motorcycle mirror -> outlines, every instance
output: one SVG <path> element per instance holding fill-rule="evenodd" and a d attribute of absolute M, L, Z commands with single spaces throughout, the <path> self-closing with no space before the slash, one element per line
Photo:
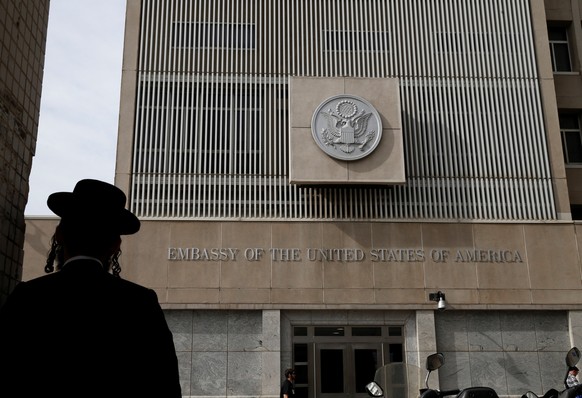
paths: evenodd
<path fill-rule="evenodd" d="M 371 397 L 383 397 L 384 393 L 382 388 L 375 382 L 371 382 L 366 385 L 366 389 L 368 393 Z"/>
<path fill-rule="evenodd" d="M 443 364 L 444 366 L 444 355 L 441 353 L 436 353 L 428 356 L 426 362 L 426 369 L 429 371 L 433 371 L 439 369 Z"/>
<path fill-rule="evenodd" d="M 572 367 L 576 365 L 579 362 L 581 353 L 580 354 L 580 350 L 576 347 L 572 347 L 568 352 L 566 358 L 566 363 L 568 367 Z"/>
<path fill-rule="evenodd" d="M 428 382 L 431 372 L 440 368 L 444 363 L 444 355 L 441 353 L 436 353 L 428 356 L 426 362 L 426 368 L 428 372 L 425 378 L 425 383 L 426 389 L 429 389 Z"/>

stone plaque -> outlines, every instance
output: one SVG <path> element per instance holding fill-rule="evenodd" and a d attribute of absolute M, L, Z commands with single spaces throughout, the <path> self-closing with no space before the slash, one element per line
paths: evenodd
<path fill-rule="evenodd" d="M 352 161 L 366 157 L 376 149 L 382 137 L 382 126 L 380 116 L 374 107 L 365 99 L 353 95 L 343 94 L 326 99 L 317 108 L 313 115 L 311 127 L 313 137 L 318 146 L 328 155 L 336 159 Z"/>

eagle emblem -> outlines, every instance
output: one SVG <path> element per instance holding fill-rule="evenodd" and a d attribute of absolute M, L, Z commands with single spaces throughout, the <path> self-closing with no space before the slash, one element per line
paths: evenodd
<path fill-rule="evenodd" d="M 370 104 L 361 98 L 355 97 L 341 96 L 343 97 L 334 97 L 323 103 L 315 113 L 312 125 L 312 131 L 314 138 L 320 147 L 331 156 L 346 160 L 358 159 L 365 156 L 377 145 L 381 132 L 380 117 Z"/>

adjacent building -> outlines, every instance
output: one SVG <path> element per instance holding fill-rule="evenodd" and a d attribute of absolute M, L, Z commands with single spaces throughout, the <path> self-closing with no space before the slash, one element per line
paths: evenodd
<path fill-rule="evenodd" d="M 447 364 L 437 372 L 441 389 L 480 385 L 493 386 L 500 396 L 519 396 L 529 390 L 539 393 L 561 388 L 566 369 L 563 357 L 572 345 L 582 346 L 582 285 L 579 169 L 582 162 L 580 115 L 582 108 L 582 1 L 509 0 L 505 1 L 337 0 L 313 1 L 303 0 L 128 0 L 116 175 L 116 184 L 128 193 L 128 207 L 142 219 L 142 231 L 123 240 L 122 276 L 155 289 L 173 331 L 180 364 L 184 397 L 277 397 L 284 368 L 297 369 L 296 392 L 300 397 L 366 397 L 364 387 L 381 364 L 403 361 L 423 366 L 427 354 L 443 351 Z M 26 264 L 40 264 L 25 271 L 25 279 L 39 274 L 55 221 L 29 219 L 27 225 Z M 438 311 L 435 298 L 445 295 L 446 311 Z"/>
<path fill-rule="evenodd" d="M 24 211 L 28 196 L 29 187 L 28 182 L 35 150 L 38 127 L 49 8 L 49 0 L 38 1 L 26 0 L 8 0 L 0 2 L 0 243 L 0 307 L 4 302 L 7 296 L 21 279 L 25 230 Z"/>

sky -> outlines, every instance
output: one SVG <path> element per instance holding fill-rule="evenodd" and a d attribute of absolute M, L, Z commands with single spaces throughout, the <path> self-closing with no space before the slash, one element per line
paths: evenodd
<path fill-rule="evenodd" d="M 93 178 L 113 183 L 114 177 L 117 137 L 125 12 L 126 0 L 50 0 L 50 6 L 42 94 L 37 144 L 30 177 L 30 189 L 28 202 L 25 211 L 25 216 L 53 215 L 46 205 L 47 198 L 51 193 L 61 191 L 72 191 L 77 181 L 86 178 Z"/>

